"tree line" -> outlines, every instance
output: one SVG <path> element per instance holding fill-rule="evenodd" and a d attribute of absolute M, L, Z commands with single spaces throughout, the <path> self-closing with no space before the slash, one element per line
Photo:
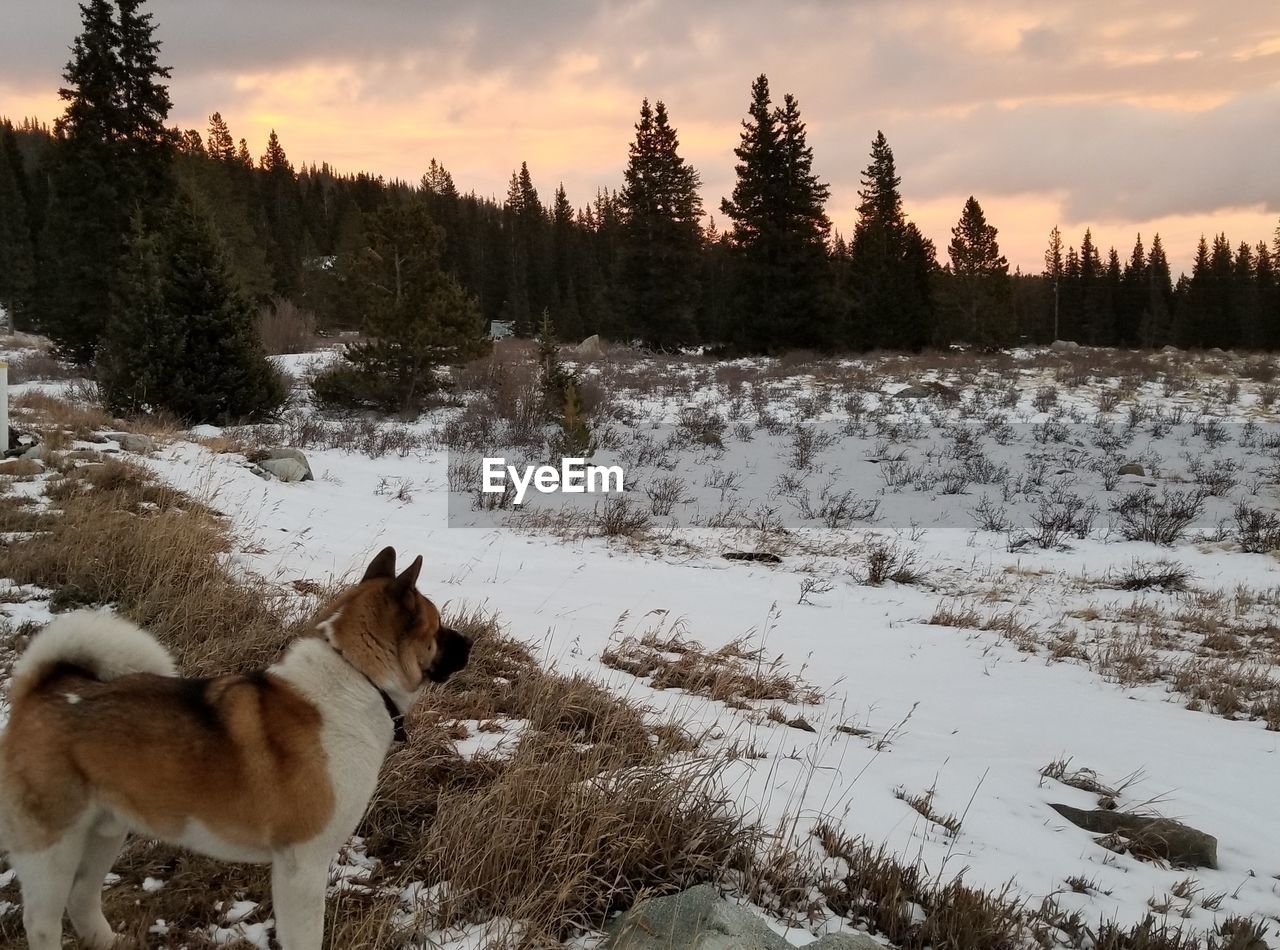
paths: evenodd
<path fill-rule="evenodd" d="M 358 329 L 448 315 L 431 358 L 474 351 L 459 338 L 501 321 L 520 336 L 536 335 L 545 315 L 565 340 L 597 333 L 662 349 L 706 344 L 723 352 L 910 350 L 956 343 L 985 347 L 1063 339 L 1098 345 L 1280 348 L 1280 239 L 1232 245 L 1223 234 L 1201 242 L 1191 274 L 1174 279 L 1158 234 L 1125 255 L 1097 248 L 1089 231 L 1074 248 L 1053 228 L 1041 274 L 1012 272 L 978 200 L 969 197 L 942 255 L 906 215 L 893 151 L 882 132 L 872 141 L 852 234 L 837 234 L 828 217 L 829 188 L 816 171 L 798 101 L 789 93 L 776 100 L 764 75 L 754 80 L 740 134 L 733 191 L 710 215 L 701 200 L 701 175 L 681 156 L 677 131 L 663 102 L 642 102 L 619 190 L 599 189 L 589 205 L 574 208 L 561 184 L 546 201 L 522 162 L 501 198 L 461 192 L 448 169 L 433 158 L 417 183 L 294 163 L 274 130 L 258 155 L 214 112 L 204 130 L 169 127 L 170 102 L 152 21 L 139 0 L 86 0 L 61 93 L 66 109 L 51 130 L 32 120 L 0 123 L 0 303 L 18 326 L 47 332 L 70 359 L 98 364 L 107 390 L 115 372 L 117 396 L 118 403 L 173 402 L 169 371 L 142 372 L 162 352 L 208 367 L 210 350 L 228 350 L 253 363 L 252 313 L 271 299 L 287 299 L 316 313 L 323 327 Z M 413 256 L 419 287 L 400 285 L 391 310 L 369 288 L 383 277 L 371 263 L 389 243 Z M 245 378 L 268 404 L 275 397 L 267 371 L 258 364 Z M 208 372 L 190 369 L 179 387 L 192 394 L 209 384 Z M 245 407 L 223 401 L 211 410 L 234 415 Z"/>

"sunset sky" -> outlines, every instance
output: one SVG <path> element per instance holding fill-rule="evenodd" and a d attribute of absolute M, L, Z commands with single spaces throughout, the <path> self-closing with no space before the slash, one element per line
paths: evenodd
<path fill-rule="evenodd" d="M 1280 4 L 1273 0 L 1113 0 L 1106 2 L 863 0 L 573 2 L 439 3 L 420 0 L 152 0 L 164 61 L 173 67 L 174 123 L 205 130 L 208 113 L 218 109 L 257 156 L 274 126 L 294 163 L 328 161 L 342 171 L 367 170 L 416 181 L 433 155 L 446 164 L 461 189 L 502 196 L 513 167 L 526 160 L 545 201 L 562 180 L 576 206 L 587 203 L 597 186 L 618 187 L 640 98 L 664 99 L 679 130 L 684 154 L 701 172 L 708 211 L 733 188 L 733 148 L 755 74 L 767 72 L 776 96 L 795 93 L 808 124 L 817 172 L 832 185 L 832 221 L 846 235 L 853 228 L 859 175 L 876 129 L 883 129 L 897 157 L 907 213 L 934 239 L 944 260 L 949 233 L 969 193 L 981 201 L 1012 264 L 1039 271 L 1047 232 L 1057 222 L 1074 245 L 1089 225 L 1102 249 L 1114 243 L 1126 257 L 1136 234 L 1161 233 L 1176 270 L 1187 266 L 1199 234 L 1225 230 L 1234 243 L 1273 237 L 1280 214 Z M 0 21 L 0 115 L 55 118 L 59 75 L 80 21 L 72 0 L 4 0 Z"/>

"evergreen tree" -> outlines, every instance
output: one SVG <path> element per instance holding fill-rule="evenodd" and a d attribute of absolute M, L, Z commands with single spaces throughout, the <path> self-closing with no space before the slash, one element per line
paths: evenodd
<path fill-rule="evenodd" d="M 1158 232 L 1153 238 L 1151 249 L 1147 259 L 1147 294 L 1141 322 L 1140 339 L 1143 346 L 1154 348 L 1163 345 L 1172 338 L 1173 285 L 1170 267 Z"/>
<path fill-rule="evenodd" d="M 483 354 L 490 344 L 477 306 L 453 277 L 439 267 L 443 236 L 421 200 L 411 199 L 389 205 L 367 218 L 366 245 L 350 275 L 368 339 L 346 349 L 344 363 L 319 376 L 314 383 L 316 398 L 323 405 L 346 408 L 369 407 L 387 411 L 419 410 L 440 385 L 436 370 L 443 364 L 461 362 Z"/>
<path fill-rule="evenodd" d="M 157 64 L 158 47 L 149 15 L 140 13 L 140 0 L 121 0 L 118 21 L 109 0 L 90 0 L 81 6 L 83 29 L 74 44 L 59 95 L 68 104 L 56 127 L 58 140 L 50 176 L 50 203 L 40 244 L 38 323 L 73 360 L 88 363 L 112 317 L 112 277 L 121 262 L 131 217 L 137 210 L 157 215 L 172 193 L 170 166 L 174 149 L 173 135 L 165 128 L 170 99 L 162 81 L 169 71 Z"/>
<path fill-rule="evenodd" d="M 1053 295 L 1053 315 L 1052 340 L 1061 339 L 1060 328 L 1061 283 L 1065 275 L 1065 261 L 1063 253 L 1063 243 L 1059 227 L 1055 225 L 1050 234 L 1049 244 L 1046 250 L 1043 275 L 1051 284 Z"/>
<path fill-rule="evenodd" d="M 1142 317 L 1147 301 L 1147 257 L 1140 233 L 1123 269 L 1120 294 L 1116 306 L 1116 335 L 1118 344 L 1124 346 L 1137 346 L 1141 340 Z"/>
<path fill-rule="evenodd" d="M 863 174 L 859 215 L 850 248 L 850 275 L 853 295 L 852 344 L 857 347 L 881 346 L 894 349 L 919 350 L 929 342 L 933 333 L 934 314 L 930 282 L 936 266 L 932 244 L 905 218 L 893 153 L 883 133 L 879 131 L 871 149 L 871 162 Z"/>
<path fill-rule="evenodd" d="M 226 164 L 233 162 L 236 157 L 235 144 L 227 124 L 219 112 L 214 112 L 209 118 L 207 150 L 210 157 Z"/>
<path fill-rule="evenodd" d="M 24 170 L 12 124 L 0 121 L 0 311 L 0 326 L 17 329 L 27 326 L 34 285 L 34 252 L 27 205 L 28 201 Z"/>
<path fill-rule="evenodd" d="M 965 205 L 959 222 L 952 230 L 952 240 L 949 245 L 950 273 L 945 285 L 947 307 L 952 320 L 950 329 L 962 339 L 984 348 L 1003 346 L 1012 343 L 1015 331 L 1007 260 L 1000 252 L 997 240 L 997 229 L 988 223 L 978 201 L 971 195 Z"/>
<path fill-rule="evenodd" d="M 214 233 L 195 204 L 180 198 L 164 217 L 162 228 L 149 230 L 141 213 L 134 215 L 116 296 L 117 316 L 107 333 L 98 367 L 105 401 L 116 411 L 168 410 L 189 423 L 226 423 L 268 416 L 281 405 L 286 394 L 283 381 L 263 352 L 254 326 L 255 310 L 236 287 Z"/>
<path fill-rule="evenodd" d="M 266 150 L 259 163 L 264 176 L 261 181 L 261 198 L 269 242 L 267 257 L 273 274 L 274 292 L 283 297 L 292 296 L 300 289 L 302 277 L 302 252 L 304 237 L 297 179 L 293 165 L 289 160 L 275 130 L 271 129 Z"/>
<path fill-rule="evenodd" d="M 621 233 L 619 285 L 619 311 L 625 331 L 653 348 L 670 348 L 694 342 L 702 205 L 698 192 L 700 175 L 678 154 L 678 138 L 661 100 L 652 109 L 646 98 L 642 104 L 620 195 Z"/>
<path fill-rule="evenodd" d="M 752 85 L 752 99 L 735 154 L 739 159 L 733 197 L 722 202 L 722 212 L 733 222 L 734 294 L 732 340 L 740 348 L 756 352 L 807 347 L 829 350 L 836 342 L 830 291 L 830 268 L 825 245 L 830 226 L 823 207 L 829 190 L 812 171 L 812 153 L 795 98 L 786 95 L 782 108 L 773 108 L 767 77 L 760 75 Z"/>

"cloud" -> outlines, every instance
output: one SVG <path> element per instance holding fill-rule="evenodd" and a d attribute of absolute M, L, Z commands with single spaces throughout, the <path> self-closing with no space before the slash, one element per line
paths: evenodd
<path fill-rule="evenodd" d="M 796 92 L 809 125 L 818 171 L 833 184 L 832 216 L 842 231 L 851 228 L 859 176 L 874 131 L 884 129 L 898 157 L 908 206 L 930 220 L 972 192 L 1021 222 L 1004 230 L 1018 243 L 1034 209 L 1043 226 L 1097 223 L 1123 234 L 1151 222 L 1221 217 L 1268 234 L 1280 207 L 1280 180 L 1266 173 L 1280 140 L 1280 23 L 1273 0 L 1237 0 L 1229 15 L 1198 0 L 1111 0 L 1103 17 L 1091 3 L 1045 4 L 1036 0 L 794 0 L 785 4 L 760 0 L 542 0 L 538 3 L 311 0 L 151 0 L 166 61 L 174 66 L 175 122 L 202 128 L 207 114 L 218 108 L 257 151 L 274 125 L 294 158 L 415 179 L 432 155 L 444 160 L 462 186 L 500 195 L 512 166 L 527 159 L 544 193 L 563 179 L 575 203 L 586 203 L 598 185 L 617 186 L 640 97 L 665 98 L 688 154 L 702 171 L 709 210 L 732 186 L 733 148 L 754 75 L 767 72 L 776 93 Z M 78 24 L 74 3 L 43 0 L 5 0 L 7 30 L 0 38 L 0 113 L 54 115 L 60 71 Z M 1029 264 L 1040 256 L 1038 246 L 1009 246 L 1010 259 Z M 940 224 L 931 234 L 944 247 L 948 233 Z"/>

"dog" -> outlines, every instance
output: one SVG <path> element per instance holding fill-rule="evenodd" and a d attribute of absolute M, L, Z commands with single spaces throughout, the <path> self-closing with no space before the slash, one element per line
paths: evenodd
<path fill-rule="evenodd" d="M 81 611 L 56 619 L 36 635 L 13 668 L 10 718 L 0 741 L 0 838 L 21 886 L 24 927 L 31 950 L 60 949 L 64 908 L 82 945 L 96 949 L 114 945 L 117 938 L 101 910 L 102 884 L 129 832 L 160 839 L 227 861 L 269 862 L 277 939 L 283 950 L 320 950 L 329 866 L 336 852 L 355 830 L 372 796 L 382 761 L 403 728 L 403 717 L 429 682 L 440 683 L 466 665 L 472 643 L 464 635 L 443 626 L 437 606 L 416 590 L 423 557 L 397 575 L 395 550 L 388 546 L 373 559 L 360 582 L 342 592 L 324 611 L 315 631 L 292 642 L 278 661 L 263 671 L 202 679 L 180 678 L 166 649 L 140 628 L 106 612 Z"/>

